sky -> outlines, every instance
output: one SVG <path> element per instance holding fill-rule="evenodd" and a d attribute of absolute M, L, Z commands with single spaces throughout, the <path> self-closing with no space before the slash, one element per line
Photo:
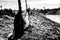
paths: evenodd
<path fill-rule="evenodd" d="M 28 7 L 32 8 L 31 9 L 35 8 L 38 9 L 36 8 L 41 9 L 48 8 L 53 9 L 51 8 L 56 8 L 60 7 L 60 0 L 27 0 Z M 6 8 L 9 9 L 10 8 L 14 10 L 14 9 L 17 10 L 18 10 L 18 0 L 0 0 L 0 7 L 2 5 L 3 6 L 2 9 Z M 26 8 L 25 4 L 25 0 L 21 0 L 22 5 L 20 6 L 22 6 L 22 10 L 25 10 Z"/>
<path fill-rule="evenodd" d="M 15 8 L 17 10 L 18 9 L 18 5 L 17 0 L 0 0 L 0 7 L 1 5 L 3 10 L 5 8 L 9 9 L 10 8 L 14 10 Z"/>

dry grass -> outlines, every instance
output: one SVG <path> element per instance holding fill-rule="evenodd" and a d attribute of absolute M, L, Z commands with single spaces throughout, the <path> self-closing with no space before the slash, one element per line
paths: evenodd
<path fill-rule="evenodd" d="M 0 17 L 0 37 L 3 39 L 0 39 L 0 40 L 5 39 L 3 40 L 7 40 L 9 34 L 12 33 L 13 33 L 14 25 L 13 27 L 14 17 L 9 17 L 11 16 L 4 15 L 4 17 L 3 15 L 1 19 Z"/>
<path fill-rule="evenodd" d="M 30 15 L 29 17 L 29 21 L 31 26 L 28 27 L 30 28 L 26 31 L 26 35 L 25 33 L 21 39 L 22 40 L 44 40 L 55 39 L 56 38 L 57 40 L 60 35 L 60 29 L 59 31 L 60 27 L 60 24 L 59 26 L 54 24 L 58 24 L 57 23 L 52 21 L 48 19 L 43 16 L 39 15 Z M 58 30 L 58 28 L 59 28 L 59 29 Z"/>

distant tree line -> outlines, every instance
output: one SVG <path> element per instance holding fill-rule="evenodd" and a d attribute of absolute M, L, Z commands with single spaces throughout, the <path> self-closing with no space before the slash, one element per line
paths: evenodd
<path fill-rule="evenodd" d="M 41 9 L 37 9 L 33 8 L 35 9 L 29 9 L 30 11 L 29 10 L 30 14 L 33 13 L 41 13 L 45 15 L 60 15 L 60 8 L 48 9 L 43 9 L 45 10 Z"/>
<path fill-rule="evenodd" d="M 5 15 L 6 15 L 14 17 L 15 16 L 15 12 L 14 14 L 12 9 L 3 9 L 5 10 L 0 10 L 0 16 Z"/>

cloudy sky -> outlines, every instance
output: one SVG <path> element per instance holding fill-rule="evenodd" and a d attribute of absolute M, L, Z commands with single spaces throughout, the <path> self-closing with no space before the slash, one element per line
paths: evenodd
<path fill-rule="evenodd" d="M 6 8 L 10 9 L 8 8 L 14 9 L 18 9 L 18 5 L 17 0 L 0 0 L 0 7 L 2 5 L 3 6 L 2 9 Z"/>
<path fill-rule="evenodd" d="M 32 8 L 36 8 L 43 9 L 43 7 L 47 8 L 51 8 L 49 9 L 54 8 L 60 7 L 60 0 L 27 0 L 28 7 Z M 0 7 L 2 5 L 3 6 L 2 9 L 7 8 L 16 9 L 17 11 L 18 7 L 18 2 L 17 4 L 18 0 L 0 0 Z M 23 11 L 25 8 L 25 0 L 21 0 L 22 6 Z"/>

